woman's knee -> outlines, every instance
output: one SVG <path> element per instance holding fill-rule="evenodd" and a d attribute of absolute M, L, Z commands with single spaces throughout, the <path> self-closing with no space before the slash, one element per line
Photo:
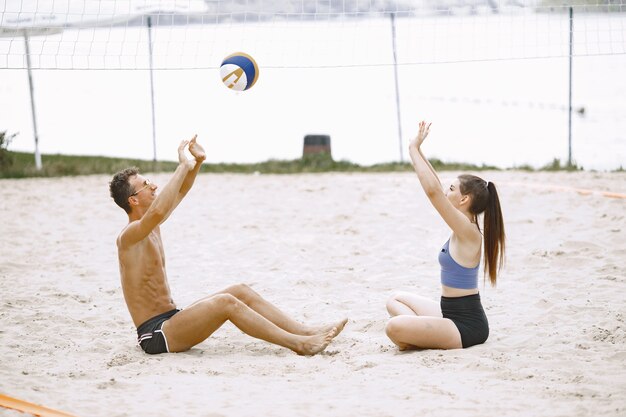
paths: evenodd
<path fill-rule="evenodd" d="M 403 326 L 402 325 L 402 321 L 400 317 L 396 316 L 391 318 L 387 323 L 385 327 L 385 333 L 391 340 L 396 341 L 398 340 L 402 331 Z"/>
<path fill-rule="evenodd" d="M 394 308 L 397 304 L 402 302 L 400 300 L 404 293 L 406 292 L 398 291 L 396 292 L 395 292 L 387 299 L 386 304 L 386 308 L 387 310 L 391 315 L 395 315 L 395 308 Z"/>
<path fill-rule="evenodd" d="M 397 301 L 394 296 L 393 294 L 392 296 L 387 299 L 386 304 L 386 308 L 389 314 L 392 315 L 394 314 L 393 305 L 398 302 Z"/>

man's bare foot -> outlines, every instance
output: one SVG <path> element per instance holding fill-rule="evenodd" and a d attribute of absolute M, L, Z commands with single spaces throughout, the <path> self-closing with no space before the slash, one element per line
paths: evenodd
<path fill-rule="evenodd" d="M 306 331 L 306 335 L 311 335 L 324 334 L 336 328 L 336 332 L 333 337 L 335 337 L 342 331 L 346 324 L 348 320 L 346 317 L 345 319 L 341 320 L 334 324 L 317 327 L 312 327 Z"/>
<path fill-rule="evenodd" d="M 346 318 L 336 323 L 333 328 L 334 330 L 333 338 L 337 336 L 344 328 L 348 321 L 348 319 Z"/>
<path fill-rule="evenodd" d="M 294 350 L 297 354 L 310 356 L 322 352 L 326 348 L 333 338 L 335 333 L 337 330 L 334 326 L 331 330 L 326 333 L 310 336 L 303 336 L 303 340 Z"/>

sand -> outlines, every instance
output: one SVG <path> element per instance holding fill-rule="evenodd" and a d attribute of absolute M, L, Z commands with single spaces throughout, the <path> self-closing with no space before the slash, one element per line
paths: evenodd
<path fill-rule="evenodd" d="M 114 240 L 127 218 L 108 196 L 108 176 L 0 181 L 0 392 L 80 416 L 399 416 L 626 416 L 626 199 L 604 197 L 600 191 L 626 193 L 626 173 L 569 173 L 486 172 L 481 175 L 499 186 L 508 235 L 507 263 L 496 288 L 481 285 L 481 295 L 492 329 L 487 343 L 464 350 L 399 352 L 384 334 L 386 300 L 394 290 L 406 290 L 439 299 L 437 252 L 450 233 L 427 201 L 414 174 L 200 175 L 194 188 L 162 228 L 170 284 L 175 301 L 181 307 L 231 284 L 244 282 L 296 318 L 310 324 L 330 323 L 346 315 L 351 321 L 323 354 L 303 358 L 285 349 L 248 337 L 228 322 L 209 339 L 185 353 L 149 356 L 136 347 L 136 332 L 123 301 Z M 168 174 L 149 175 L 156 183 L 165 184 Z M 584 195 L 572 190 L 571 186 L 595 191 Z M 24 415 L 1 409 L 0 415 Z"/>

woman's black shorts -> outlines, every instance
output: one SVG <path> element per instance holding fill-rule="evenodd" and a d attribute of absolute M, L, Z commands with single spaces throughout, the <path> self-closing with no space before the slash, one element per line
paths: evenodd
<path fill-rule="evenodd" d="M 462 347 L 465 348 L 475 345 L 484 343 L 487 339 L 489 334 L 489 325 L 481 303 L 479 293 L 473 295 L 458 297 L 448 297 L 442 296 L 440 305 L 444 318 L 450 319 L 457 327 L 460 333 L 462 341 Z"/>

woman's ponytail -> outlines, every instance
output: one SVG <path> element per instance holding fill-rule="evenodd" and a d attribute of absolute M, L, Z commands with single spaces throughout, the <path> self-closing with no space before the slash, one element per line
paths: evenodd
<path fill-rule="evenodd" d="M 488 274 L 492 286 L 496 285 L 497 272 L 503 267 L 505 255 L 505 235 L 504 224 L 498 194 L 495 185 L 491 182 L 487 182 L 488 198 L 484 213 L 484 254 L 485 258 L 484 267 L 485 275 Z"/>

